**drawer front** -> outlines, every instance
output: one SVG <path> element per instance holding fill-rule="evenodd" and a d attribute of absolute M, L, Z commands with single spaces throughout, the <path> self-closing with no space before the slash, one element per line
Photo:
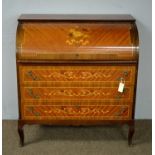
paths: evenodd
<path fill-rule="evenodd" d="M 60 106 L 56 105 L 52 106 L 46 106 L 42 105 L 36 106 L 25 105 L 24 108 L 23 119 L 32 120 L 42 120 L 46 119 L 55 120 L 92 120 L 116 120 L 118 119 L 119 120 L 129 119 L 131 116 L 131 111 L 127 105 L 121 106 L 112 105 L 108 106 L 106 105 L 98 106 L 94 105 L 84 106 L 72 106 L 74 105 Z"/>
<path fill-rule="evenodd" d="M 93 83 L 100 85 L 109 84 L 118 85 L 118 84 L 121 78 L 122 80 L 126 82 L 127 85 L 132 85 L 134 84 L 135 76 L 135 66 L 104 66 L 90 65 L 88 66 L 84 65 L 80 66 L 76 65 L 70 66 L 62 66 L 57 65 L 53 66 L 20 66 L 20 81 L 21 85 L 47 85 L 48 81 L 48 85 L 55 86 L 81 85 L 89 85 Z"/>
<path fill-rule="evenodd" d="M 83 100 L 88 102 L 92 100 L 97 101 L 101 101 L 108 102 L 112 101 L 119 102 L 117 101 L 128 102 L 132 102 L 133 98 L 133 87 L 125 87 L 123 93 L 118 92 L 118 87 L 22 87 L 21 92 L 21 98 L 23 102 L 42 101 L 59 101 L 57 102 L 71 101 L 69 102 L 83 101 Z"/>

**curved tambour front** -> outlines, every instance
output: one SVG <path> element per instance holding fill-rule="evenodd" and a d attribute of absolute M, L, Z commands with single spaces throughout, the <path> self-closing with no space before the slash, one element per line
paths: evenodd
<path fill-rule="evenodd" d="M 138 32 L 134 23 L 128 22 L 100 22 L 95 23 L 81 22 L 83 23 L 75 22 L 70 22 L 66 23 L 60 22 L 50 22 L 46 23 L 38 22 L 25 22 L 19 23 L 18 27 L 17 36 L 17 59 L 22 61 L 23 60 L 41 60 L 39 61 L 48 60 L 131 60 L 138 60 L 138 52 L 137 54 L 138 44 L 137 46 L 138 35 L 134 35 Z"/>

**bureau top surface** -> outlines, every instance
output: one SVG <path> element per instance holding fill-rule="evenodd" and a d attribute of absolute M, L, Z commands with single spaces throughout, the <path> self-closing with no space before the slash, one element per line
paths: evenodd
<path fill-rule="evenodd" d="M 35 15 L 29 14 L 27 15 L 21 15 L 18 20 L 19 22 L 17 30 L 17 38 L 16 43 L 17 59 L 20 60 L 45 60 L 43 61 L 50 60 L 125 60 L 137 60 L 138 56 L 138 52 L 139 42 L 138 33 L 134 18 L 129 15 L 40 15 L 42 14 Z"/>
<path fill-rule="evenodd" d="M 123 14 L 103 14 L 105 15 L 101 14 L 96 14 L 98 15 L 90 14 L 67 14 L 69 15 L 65 14 L 22 14 L 19 18 L 18 20 L 21 21 L 51 21 L 49 20 L 54 21 L 73 21 L 73 20 L 77 21 L 78 20 L 89 21 L 93 20 L 91 21 L 135 21 L 135 20 L 131 15 L 125 14 L 121 15 Z"/>

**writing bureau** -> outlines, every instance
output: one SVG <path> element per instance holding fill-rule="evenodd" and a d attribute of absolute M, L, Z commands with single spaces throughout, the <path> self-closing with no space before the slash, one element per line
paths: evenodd
<path fill-rule="evenodd" d="M 24 140 L 23 125 L 28 124 L 67 125 L 92 125 L 115 124 L 129 124 L 128 140 L 129 146 L 132 142 L 132 138 L 134 133 L 134 119 L 135 107 L 136 89 L 138 66 L 138 52 L 139 44 L 138 33 L 135 20 L 132 16 L 128 15 L 29 15 L 21 15 L 18 21 L 16 44 L 17 75 L 18 87 L 19 112 L 18 131 L 20 138 L 21 145 L 24 145 Z"/>

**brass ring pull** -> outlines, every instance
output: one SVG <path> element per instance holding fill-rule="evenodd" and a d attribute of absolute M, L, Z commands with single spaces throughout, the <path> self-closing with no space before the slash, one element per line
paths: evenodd
<path fill-rule="evenodd" d="M 27 91 L 29 95 L 30 96 L 35 99 L 39 99 L 41 97 L 39 95 L 35 94 L 34 93 L 30 87 L 28 90 L 27 88 Z"/>
<path fill-rule="evenodd" d="M 38 77 L 35 75 L 34 74 L 31 70 L 27 72 L 27 76 L 31 77 L 33 81 L 34 80 L 38 80 Z"/>

